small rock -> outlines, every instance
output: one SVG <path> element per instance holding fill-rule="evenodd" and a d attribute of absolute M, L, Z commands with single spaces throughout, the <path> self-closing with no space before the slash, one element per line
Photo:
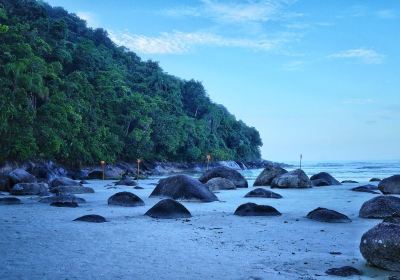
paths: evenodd
<path fill-rule="evenodd" d="M 93 215 L 85 215 L 74 220 L 75 221 L 89 222 L 94 223 L 102 223 L 106 222 L 106 219 L 102 216 L 98 215 L 95 215 L 91 214 Z"/>
<path fill-rule="evenodd" d="M 164 219 L 188 218 L 192 217 L 191 213 L 180 203 L 172 199 L 165 199 L 160 201 L 145 213 L 146 216 L 149 216 L 153 218 Z"/>
<path fill-rule="evenodd" d="M 144 206 L 145 204 L 143 200 L 136 195 L 132 193 L 128 192 L 120 192 L 115 194 L 108 199 L 108 205 L 113 205 L 118 206 L 129 207 Z"/>
<path fill-rule="evenodd" d="M 11 205 L 20 204 L 22 203 L 20 199 L 15 197 L 3 197 L 5 198 L 0 198 L 0 205 Z"/>
<path fill-rule="evenodd" d="M 378 187 L 374 185 L 368 184 L 369 185 L 365 185 L 357 187 L 351 189 L 352 191 L 361 192 L 365 192 L 375 194 L 381 194 L 377 191 L 379 191 Z"/>
<path fill-rule="evenodd" d="M 351 180 L 345 180 L 341 182 L 342 184 L 347 183 L 353 183 L 351 184 L 355 183 L 359 183 L 357 181 Z"/>
<path fill-rule="evenodd" d="M 74 208 L 78 207 L 78 204 L 75 202 L 53 202 L 49 205 L 52 206 L 57 207 L 61 207 Z"/>
<path fill-rule="evenodd" d="M 362 272 L 355 268 L 350 266 L 342 266 L 344 267 L 327 269 L 326 274 L 331 275 L 345 277 L 347 277 L 355 275 L 362 275 Z"/>
<path fill-rule="evenodd" d="M 280 216 L 281 214 L 278 210 L 271 206 L 267 205 L 258 205 L 254 203 L 246 203 L 239 206 L 234 213 L 234 215 L 241 216 Z"/>
<path fill-rule="evenodd" d="M 322 222 L 333 223 L 348 223 L 352 220 L 345 215 L 336 211 L 324 208 L 319 207 L 308 213 L 307 218 L 318 221 Z"/>
<path fill-rule="evenodd" d="M 382 179 L 376 178 L 371 178 L 369 182 L 380 182 L 381 180 Z"/>
<path fill-rule="evenodd" d="M 124 178 L 117 182 L 115 182 L 115 185 L 133 186 L 137 186 L 137 182 L 132 178 L 131 178 L 125 177 L 127 178 Z"/>
<path fill-rule="evenodd" d="M 85 199 L 78 197 L 72 194 L 61 194 L 57 195 L 45 197 L 39 200 L 40 203 L 45 203 L 49 204 L 55 202 L 68 202 L 85 203 L 86 201 Z"/>
<path fill-rule="evenodd" d="M 250 197 L 267 198 L 272 198 L 279 199 L 283 197 L 280 194 L 273 192 L 272 191 L 261 188 L 256 188 L 245 195 L 244 197 Z"/>
<path fill-rule="evenodd" d="M 59 187 L 52 188 L 51 191 L 52 193 L 61 194 L 80 194 L 93 193 L 95 192 L 93 188 L 81 186 L 57 186 Z"/>
<path fill-rule="evenodd" d="M 19 183 L 15 185 L 11 189 L 10 193 L 13 195 L 47 195 L 48 193 L 48 185 L 45 183 Z"/>

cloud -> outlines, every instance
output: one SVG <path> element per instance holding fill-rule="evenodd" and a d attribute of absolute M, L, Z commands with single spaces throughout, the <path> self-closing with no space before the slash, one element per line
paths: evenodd
<path fill-rule="evenodd" d="M 385 56 L 381 54 L 372 49 L 360 48 L 356 49 L 351 49 L 343 51 L 329 55 L 330 58 L 343 58 L 358 59 L 362 62 L 366 64 L 379 64 L 383 63 L 384 57 Z"/>
<path fill-rule="evenodd" d="M 384 19 L 393 19 L 397 17 L 395 11 L 388 9 L 383 9 L 385 10 L 380 10 L 376 12 L 376 14 L 379 18 Z"/>
<path fill-rule="evenodd" d="M 242 48 L 260 51 L 266 51 L 274 49 L 284 41 L 284 38 L 272 40 L 263 39 L 255 40 L 257 39 L 236 38 L 224 37 L 213 33 L 201 32 L 190 32 L 188 33 L 177 31 L 169 33 L 162 33 L 158 36 L 154 37 L 123 32 L 109 32 L 111 39 L 119 45 L 122 45 L 136 52 L 144 54 L 180 54 L 189 52 L 193 47 L 201 45 L 206 46 L 231 47 Z"/>
<path fill-rule="evenodd" d="M 95 28 L 99 27 L 99 23 L 96 15 L 90 12 L 89 12 L 80 11 L 76 13 L 77 16 L 82 19 L 85 20 L 88 26 Z"/>
<path fill-rule="evenodd" d="M 295 0 L 281 0 L 231 1 L 202 0 L 200 5 L 193 7 L 194 6 L 178 7 L 163 11 L 166 16 L 180 17 L 203 17 L 212 19 L 219 22 L 228 23 L 262 22 L 286 18 L 301 17 L 302 13 L 295 13 L 283 12 L 283 9 L 297 1 Z"/>
<path fill-rule="evenodd" d="M 363 105 L 374 104 L 375 102 L 375 100 L 371 98 L 351 98 L 343 100 L 342 104 L 357 105 Z"/>

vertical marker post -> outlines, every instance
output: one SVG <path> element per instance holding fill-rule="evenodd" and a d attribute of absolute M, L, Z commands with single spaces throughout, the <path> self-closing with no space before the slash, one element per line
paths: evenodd
<path fill-rule="evenodd" d="M 140 167 L 141 159 L 137 159 L 137 180 L 139 180 L 140 171 Z"/>
<path fill-rule="evenodd" d="M 100 161 L 100 162 L 102 170 L 102 180 L 105 180 L 105 161 L 104 160 Z"/>

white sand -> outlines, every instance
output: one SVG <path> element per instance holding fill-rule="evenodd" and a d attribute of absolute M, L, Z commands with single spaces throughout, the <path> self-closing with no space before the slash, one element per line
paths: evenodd
<path fill-rule="evenodd" d="M 92 181 L 90 186 L 96 189 L 96 194 L 79 195 L 87 200 L 87 204 L 81 204 L 79 208 L 58 208 L 37 202 L 37 197 L 22 197 L 24 205 L 0 206 L 0 279 L 335 279 L 323 273 L 329 268 L 351 265 L 364 271 L 364 277 L 353 277 L 347 279 L 384 279 L 389 275 L 397 274 L 368 267 L 359 252 L 358 246 L 362 234 L 380 221 L 358 218 L 358 211 L 362 203 L 376 195 L 349 191 L 353 185 L 325 187 L 302 190 L 273 190 L 283 195 L 283 199 L 242 198 L 252 188 L 233 191 L 222 191 L 216 194 L 222 202 L 204 203 L 184 202 L 185 206 L 190 210 L 193 216 L 190 220 L 156 220 L 142 215 L 160 199 L 148 198 L 157 179 L 141 181 L 142 191 L 126 187 L 108 189 L 103 186 L 111 181 Z M 275 207 L 284 214 L 280 217 L 237 217 L 232 214 L 240 204 L 250 201 Z M 349 224 L 329 224 L 312 221 L 304 218 L 308 212 L 319 206 L 336 210 L 348 215 L 354 221 Z M 147 206 L 131 208 L 107 206 L 107 199 L 111 194 L 127 189 L 140 196 Z M 110 222 L 100 224 L 75 222 L 71 220 L 85 214 L 97 214 L 105 216 Z M 341 252 L 341 255 L 330 255 L 332 251 Z"/>

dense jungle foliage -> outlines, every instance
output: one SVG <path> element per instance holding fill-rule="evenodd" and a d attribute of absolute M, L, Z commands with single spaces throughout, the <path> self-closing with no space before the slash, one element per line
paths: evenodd
<path fill-rule="evenodd" d="M 92 29 L 87 27 L 85 21 L 59 7 L 52 7 L 42 1 L 24 0 L 0 0 L 0 162 L 8 160 L 49 159 L 72 165 L 96 163 L 100 160 L 111 162 L 141 158 L 152 160 L 185 161 L 203 161 L 206 154 L 211 153 L 214 159 L 251 160 L 260 158 L 261 139 L 257 130 L 239 121 L 222 106 L 212 102 L 200 82 L 193 80 L 184 80 L 163 72 L 156 61 L 145 61 L 129 50 L 112 42 L 104 29 Z"/>

